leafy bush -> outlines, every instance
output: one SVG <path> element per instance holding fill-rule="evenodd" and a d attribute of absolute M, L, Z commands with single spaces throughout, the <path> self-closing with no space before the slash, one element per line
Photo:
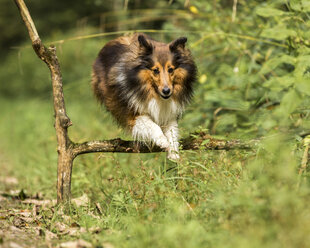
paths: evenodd
<path fill-rule="evenodd" d="M 195 124 L 207 126 L 212 133 L 221 134 L 236 132 L 240 135 L 264 135 L 270 131 L 285 130 L 292 127 L 296 133 L 309 129 L 308 115 L 309 95 L 310 84 L 309 79 L 309 20 L 308 15 L 309 7 L 306 1 L 266 1 L 239 1 L 235 20 L 232 21 L 231 6 L 227 7 L 223 2 L 217 1 L 216 11 L 218 10 L 215 16 L 213 14 L 215 10 L 211 3 L 206 3 L 202 1 L 195 1 L 194 5 L 189 8 L 195 14 L 190 22 L 182 22 L 177 25 L 195 34 L 191 36 L 191 45 L 199 67 L 200 75 L 196 101 L 191 111 L 196 110 L 200 113 L 200 118 L 195 118 L 193 114 L 187 117 L 195 120 Z M 167 28 L 171 28 L 171 24 L 166 24 Z"/>

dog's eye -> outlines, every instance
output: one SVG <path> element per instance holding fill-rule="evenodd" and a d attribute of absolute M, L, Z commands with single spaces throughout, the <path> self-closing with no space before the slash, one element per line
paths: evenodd
<path fill-rule="evenodd" d="M 170 67 L 169 69 L 168 67 L 168 73 L 172 73 L 174 70 L 174 69 Z"/>
<path fill-rule="evenodd" d="M 158 70 L 160 69 L 156 68 L 154 69 L 153 70 L 154 74 L 157 75 L 161 72 Z"/>

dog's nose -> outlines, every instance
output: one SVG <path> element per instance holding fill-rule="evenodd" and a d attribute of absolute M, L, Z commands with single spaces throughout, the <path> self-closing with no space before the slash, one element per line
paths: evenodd
<path fill-rule="evenodd" d="M 167 96 L 168 95 L 169 95 L 171 91 L 169 87 L 165 87 L 162 89 L 162 93 Z"/>

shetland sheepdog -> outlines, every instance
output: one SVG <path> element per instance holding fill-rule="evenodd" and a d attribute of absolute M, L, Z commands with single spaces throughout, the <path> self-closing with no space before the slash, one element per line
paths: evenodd
<path fill-rule="evenodd" d="M 92 85 L 95 95 L 100 102 L 106 106 L 107 110 L 111 112 L 119 124 L 129 130 L 135 140 L 155 144 L 168 152 L 168 159 L 173 160 L 179 160 L 178 126 L 177 122 L 183 112 L 185 107 L 191 100 L 193 93 L 193 85 L 195 81 L 197 71 L 196 66 L 189 50 L 184 46 L 188 39 L 185 37 L 181 37 L 168 44 L 156 41 L 143 34 L 133 34 L 135 35 L 121 37 L 107 43 L 101 50 L 93 65 L 92 80 Z"/>

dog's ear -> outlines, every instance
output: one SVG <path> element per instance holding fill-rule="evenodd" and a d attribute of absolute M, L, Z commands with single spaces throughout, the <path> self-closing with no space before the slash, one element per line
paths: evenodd
<path fill-rule="evenodd" d="M 140 35 L 138 36 L 138 40 L 140 47 L 140 49 L 146 53 L 147 54 L 151 54 L 153 50 L 153 47 L 151 43 L 147 41 L 146 37 L 144 35 Z"/>
<path fill-rule="evenodd" d="M 171 52 L 177 51 L 178 49 L 182 49 L 182 51 L 185 47 L 185 43 L 187 42 L 187 38 L 185 37 L 181 37 L 175 40 L 170 43 L 169 48 Z"/>

